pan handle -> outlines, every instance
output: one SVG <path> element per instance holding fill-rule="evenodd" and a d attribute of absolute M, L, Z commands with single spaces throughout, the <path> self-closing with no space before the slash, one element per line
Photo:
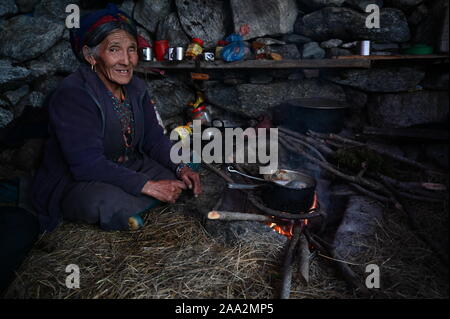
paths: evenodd
<path fill-rule="evenodd" d="M 256 185 L 244 184 L 232 183 L 228 183 L 227 185 L 229 189 L 234 189 L 247 190 L 251 190 L 256 189 L 260 187 L 264 187 L 270 185 L 268 184 L 260 184 Z"/>
<path fill-rule="evenodd" d="M 240 172 L 236 170 L 231 166 L 228 166 L 227 169 L 230 173 L 235 173 L 245 177 L 260 181 L 264 182 L 268 182 L 268 181 L 262 178 L 260 178 L 245 174 Z"/>

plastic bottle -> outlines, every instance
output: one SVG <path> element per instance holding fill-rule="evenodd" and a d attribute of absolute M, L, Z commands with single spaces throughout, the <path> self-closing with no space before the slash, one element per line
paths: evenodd
<path fill-rule="evenodd" d="M 202 40 L 198 38 L 193 38 L 191 43 L 188 47 L 186 51 L 186 57 L 189 59 L 193 59 L 195 58 L 203 52 L 203 47 L 204 43 L 203 40 Z"/>

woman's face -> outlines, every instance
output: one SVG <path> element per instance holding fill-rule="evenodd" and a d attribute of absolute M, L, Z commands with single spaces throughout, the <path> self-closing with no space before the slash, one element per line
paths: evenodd
<path fill-rule="evenodd" d="M 133 74 L 133 70 L 138 62 L 138 51 L 136 39 L 124 30 L 117 30 L 108 35 L 100 44 L 97 54 L 96 63 L 96 72 L 105 80 L 111 84 L 125 85 L 131 81 Z"/>

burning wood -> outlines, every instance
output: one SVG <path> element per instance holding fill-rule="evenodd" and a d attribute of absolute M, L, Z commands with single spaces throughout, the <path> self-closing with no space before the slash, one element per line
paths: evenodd
<path fill-rule="evenodd" d="M 263 215 L 236 212 L 218 211 L 212 211 L 208 213 L 208 219 L 212 220 L 233 221 L 249 221 L 270 222 L 273 220 L 271 217 Z"/>

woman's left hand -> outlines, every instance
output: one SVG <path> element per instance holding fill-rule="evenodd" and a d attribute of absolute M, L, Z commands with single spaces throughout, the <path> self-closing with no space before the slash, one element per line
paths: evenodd
<path fill-rule="evenodd" d="M 202 193 L 202 191 L 200 179 L 199 174 L 195 172 L 190 168 L 186 166 L 181 169 L 181 170 L 179 175 L 181 180 L 185 183 L 188 188 L 193 190 L 194 195 L 197 196 Z"/>

